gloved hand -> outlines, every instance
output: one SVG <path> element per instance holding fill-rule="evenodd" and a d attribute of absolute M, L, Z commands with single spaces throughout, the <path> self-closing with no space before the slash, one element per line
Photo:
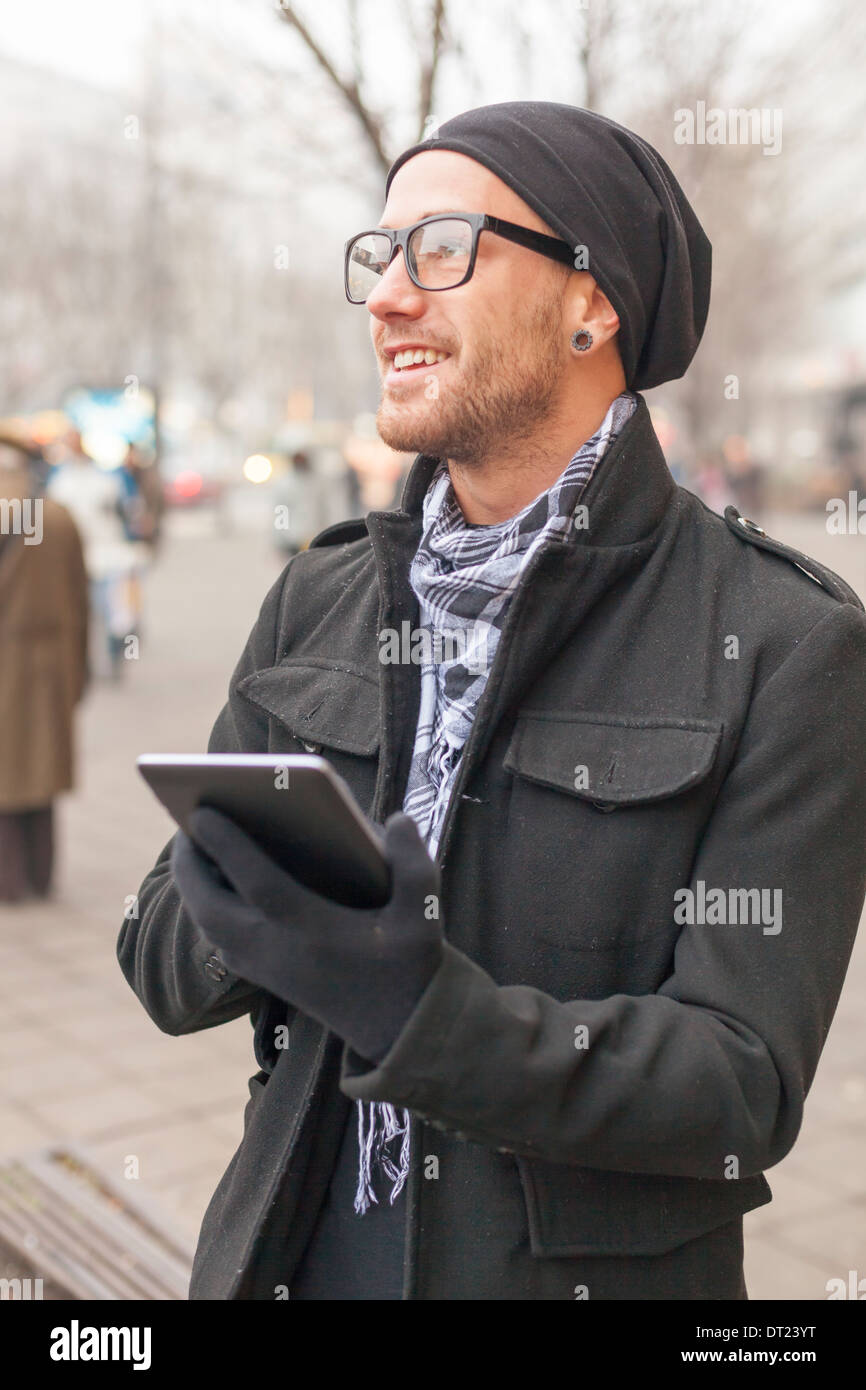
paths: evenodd
<path fill-rule="evenodd" d="M 440 964 L 444 939 L 439 920 L 439 868 L 429 855 L 414 820 L 398 811 L 385 824 L 384 848 L 392 873 L 392 893 L 386 905 L 368 910 L 343 906 L 307 888 L 280 866 L 232 820 L 210 807 L 195 810 L 189 826 L 205 853 L 182 831 L 176 833 L 171 859 L 173 874 L 188 912 L 208 941 L 218 948 L 228 971 L 265 989 L 319 1020 L 371 1062 L 379 1062 L 392 1046 Z"/>

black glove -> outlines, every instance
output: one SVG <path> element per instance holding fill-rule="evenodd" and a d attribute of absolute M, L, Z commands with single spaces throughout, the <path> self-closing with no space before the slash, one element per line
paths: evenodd
<path fill-rule="evenodd" d="M 385 823 L 385 852 L 392 872 L 392 894 L 385 906 L 369 909 L 345 907 L 312 891 L 284 870 L 229 818 L 209 807 L 194 811 L 189 824 L 197 843 L 178 830 L 172 850 L 172 870 L 188 913 L 234 975 L 259 985 L 317 1019 L 369 1061 L 379 1062 L 390 1049 L 439 966 L 444 951 L 439 914 L 439 868 L 429 855 L 414 820 L 398 811 Z"/>

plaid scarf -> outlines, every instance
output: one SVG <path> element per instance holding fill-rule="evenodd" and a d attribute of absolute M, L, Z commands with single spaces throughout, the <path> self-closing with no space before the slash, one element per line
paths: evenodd
<path fill-rule="evenodd" d="M 426 643 L 422 645 L 420 710 L 403 808 L 417 823 L 432 857 L 436 855 L 461 756 L 497 650 L 508 608 L 528 563 L 555 533 L 564 533 L 579 520 L 574 511 L 601 457 L 638 406 L 636 395 L 625 391 L 613 401 L 597 431 L 581 447 L 553 485 L 511 518 L 495 525 L 468 525 L 454 493 L 446 460 L 439 461 L 423 501 L 423 536 L 410 569 L 410 583 L 418 599 Z M 360 1165 L 355 1211 L 362 1213 L 376 1200 L 370 1171 L 376 1159 L 393 1185 L 390 1198 L 392 1204 L 407 1179 L 409 1162 L 409 1112 L 404 1109 L 400 1118 L 391 1104 L 373 1102 L 366 1107 L 358 1101 Z M 401 1142 L 398 1167 L 385 1147 L 397 1137 Z"/>

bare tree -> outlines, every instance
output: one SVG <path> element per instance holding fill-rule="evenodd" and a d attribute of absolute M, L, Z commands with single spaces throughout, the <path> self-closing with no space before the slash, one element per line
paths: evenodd
<path fill-rule="evenodd" d="M 393 158 L 385 113 L 374 106 L 365 94 L 365 74 L 360 39 L 359 0 L 346 0 L 345 19 L 351 47 L 351 74 L 341 74 L 336 60 L 326 52 L 322 42 L 315 37 L 308 22 L 303 19 L 296 5 L 280 0 L 277 11 L 280 18 L 296 32 L 306 49 L 354 118 L 380 172 L 387 173 Z M 431 0 L 426 16 L 426 29 L 407 5 L 404 17 L 409 26 L 418 63 L 417 90 L 417 135 L 420 140 L 431 110 L 440 61 L 448 43 L 445 0 Z"/>
<path fill-rule="evenodd" d="M 1 409 L 54 403 L 68 384 L 138 375 L 190 386 L 216 418 L 239 392 L 250 400 L 248 418 L 278 417 L 291 384 L 313 385 L 331 410 L 348 414 L 370 403 L 375 387 L 363 315 L 340 314 L 339 237 L 322 244 L 317 207 L 370 202 L 395 154 L 447 103 L 476 104 L 495 88 L 504 54 L 519 76 L 502 98 L 544 95 L 583 104 L 644 134 L 671 164 L 714 244 L 713 305 L 705 340 L 686 379 L 659 390 L 684 419 L 695 448 L 712 447 L 729 429 L 747 427 L 760 412 L 779 362 L 820 324 L 824 300 L 866 272 L 862 227 L 866 213 L 857 142 L 845 136 L 862 128 L 866 98 L 855 74 L 866 55 L 864 18 L 847 0 L 829 0 L 814 25 L 787 29 L 757 51 L 752 9 L 742 0 L 709 9 L 669 0 L 540 1 L 488 0 L 483 10 L 425 0 L 332 0 L 325 31 L 312 4 L 284 2 L 262 21 L 286 37 L 269 48 L 244 40 L 250 4 L 225 0 L 207 11 L 178 2 L 163 39 L 148 56 L 149 83 L 139 100 L 143 139 L 126 143 L 118 125 L 91 143 L 71 124 L 31 146 L 11 144 L 0 157 L 10 197 L 0 206 L 0 269 L 7 287 L 0 302 L 0 368 L 6 385 Z M 785 151 L 770 159 L 753 145 L 677 144 L 673 113 L 701 100 L 710 105 L 780 107 L 785 113 Z M 378 40 L 387 6 L 390 40 L 407 59 L 384 65 Z M 289 266 L 275 266 L 274 248 L 283 241 L 293 248 Z M 738 403 L 726 397 L 723 383 L 733 374 L 742 384 Z M 558 91 L 546 79 L 555 58 L 566 75 Z M 496 33 L 495 55 L 480 36 L 482 21 Z"/>

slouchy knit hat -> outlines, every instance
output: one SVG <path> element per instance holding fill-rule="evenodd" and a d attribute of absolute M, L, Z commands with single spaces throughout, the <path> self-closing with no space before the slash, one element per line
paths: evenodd
<path fill-rule="evenodd" d="M 710 295 L 711 244 L 667 163 L 645 140 L 611 120 L 581 108 L 553 102 L 506 102 L 474 108 L 444 122 L 430 137 L 404 151 L 391 166 L 386 180 L 386 196 L 398 168 L 422 151 L 446 149 L 459 152 L 486 166 L 533 208 L 549 227 L 574 248 L 586 247 L 586 262 L 577 266 L 592 275 L 620 317 L 619 348 L 628 387 L 641 391 L 682 376 L 693 358 L 705 326 Z"/>

